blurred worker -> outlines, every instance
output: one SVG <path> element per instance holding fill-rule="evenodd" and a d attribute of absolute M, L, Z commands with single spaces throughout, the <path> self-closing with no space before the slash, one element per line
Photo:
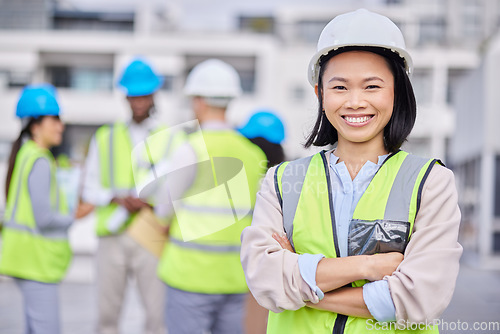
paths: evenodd
<path fill-rule="evenodd" d="M 23 295 L 26 326 L 25 333 L 59 334 L 60 330 L 58 283 L 63 279 L 72 258 L 72 254 L 68 240 L 67 230 L 74 220 L 73 215 L 69 212 L 65 197 L 61 194 L 56 182 L 56 163 L 50 149 L 61 144 L 64 126 L 59 118 L 60 107 L 57 100 L 55 88 L 48 84 L 26 85 L 21 94 L 17 105 L 16 116 L 22 120 L 22 131 L 12 146 L 6 180 L 6 196 L 7 200 L 2 235 L 2 255 L 0 259 L 0 273 L 14 278 Z"/>
<path fill-rule="evenodd" d="M 232 128 L 226 121 L 226 109 L 231 100 L 241 93 L 240 79 L 235 69 L 226 63 L 216 59 L 211 59 L 198 64 L 188 75 L 184 93 L 192 99 L 192 108 L 201 125 L 202 136 L 196 132 L 189 135 L 188 143 L 175 154 L 171 161 L 178 163 L 182 159 L 187 167 L 189 160 L 197 165 L 191 178 L 187 177 L 189 189 L 175 208 L 175 217 L 170 229 L 170 241 L 166 246 L 160 261 L 158 273 L 167 286 L 166 324 L 169 333 L 182 334 L 202 333 L 233 334 L 243 333 L 244 303 L 248 292 L 239 257 L 241 229 L 251 224 L 251 214 L 259 181 L 265 170 L 266 156 L 259 148 Z M 158 204 L 157 210 L 163 216 L 173 215 L 168 203 L 163 203 L 167 210 Z"/>
<path fill-rule="evenodd" d="M 285 138 L 285 129 L 282 121 L 273 111 L 267 110 L 258 110 L 253 114 L 245 125 L 238 129 L 240 133 L 262 149 L 266 155 L 268 162 L 268 168 L 272 167 L 284 161 L 285 157 L 283 148 L 281 144 Z"/>
<path fill-rule="evenodd" d="M 99 244 L 97 253 L 98 307 L 98 334 L 113 334 L 118 333 L 120 315 L 128 281 L 133 277 L 136 282 L 145 311 L 145 333 L 151 334 L 164 333 L 163 309 L 164 305 L 164 286 L 156 276 L 157 258 L 141 246 L 124 232 L 141 210 L 151 207 L 149 203 L 137 197 L 133 172 L 137 162 L 131 159 L 133 148 L 143 143 L 152 135 L 164 132 L 164 127 L 153 117 L 154 107 L 153 95 L 162 85 L 163 81 L 146 61 L 136 57 L 123 71 L 118 84 L 125 92 L 132 114 L 132 119 L 127 122 L 118 122 L 100 127 L 91 140 L 85 168 L 85 175 L 82 196 L 83 200 L 96 206 L 96 231 L 99 238 Z M 167 135 L 163 147 L 169 148 Z"/>
<path fill-rule="evenodd" d="M 285 157 L 284 151 L 281 144 L 285 138 L 285 129 L 283 123 L 276 113 L 270 110 L 257 110 L 251 116 L 245 125 L 237 130 L 252 142 L 261 148 L 267 158 L 267 168 L 272 167 L 284 161 Z M 245 319 L 245 334 L 265 334 L 267 327 L 268 310 L 259 305 L 251 293 L 249 292 L 245 307 L 246 312 Z"/>

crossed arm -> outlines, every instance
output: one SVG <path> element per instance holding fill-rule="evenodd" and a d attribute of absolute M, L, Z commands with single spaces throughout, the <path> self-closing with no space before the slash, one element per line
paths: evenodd
<path fill-rule="evenodd" d="M 337 313 L 353 316 L 367 318 L 373 318 L 363 299 L 363 292 L 361 287 L 344 287 L 345 285 L 357 280 L 363 279 L 367 279 L 371 281 L 380 280 L 386 275 L 392 274 L 403 259 L 403 255 L 395 252 L 381 254 L 353 256 L 338 258 L 323 258 L 318 264 L 316 275 L 316 282 L 318 287 L 325 293 L 325 297 L 317 303 L 306 302 L 306 305 L 313 308 L 326 310 Z M 295 252 L 286 236 L 280 236 L 274 232 L 273 237 L 285 251 Z"/>

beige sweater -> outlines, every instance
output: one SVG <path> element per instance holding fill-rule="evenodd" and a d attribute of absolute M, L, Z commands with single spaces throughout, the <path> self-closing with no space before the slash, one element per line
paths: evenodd
<path fill-rule="evenodd" d="M 448 305 L 452 297 L 459 269 L 459 260 L 462 253 L 462 247 L 457 241 L 461 216 L 457 202 L 457 195 L 453 173 L 446 168 L 436 164 L 431 170 L 423 188 L 420 208 L 415 221 L 413 234 L 405 251 L 403 261 L 392 275 L 386 277 L 395 307 L 397 320 L 416 322 L 430 321 L 438 318 Z M 283 249 L 272 237 L 273 232 L 283 235 L 282 214 L 274 186 L 275 167 L 270 169 L 264 179 L 257 197 L 252 224 L 243 231 L 242 238 L 241 260 L 249 288 L 259 304 L 274 312 L 285 310 L 295 310 L 304 306 L 306 301 L 319 302 L 318 298 L 302 278 L 298 266 L 298 255 Z"/>

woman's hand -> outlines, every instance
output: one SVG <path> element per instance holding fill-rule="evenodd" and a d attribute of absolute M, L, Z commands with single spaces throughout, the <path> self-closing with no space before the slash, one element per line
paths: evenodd
<path fill-rule="evenodd" d="M 388 253 L 382 253 L 371 255 L 366 256 L 366 279 L 373 281 L 381 280 L 384 276 L 392 274 L 397 268 L 404 258 L 403 254 L 396 252 L 390 252 Z"/>
<path fill-rule="evenodd" d="M 282 248 L 294 253 L 296 253 L 295 252 L 291 244 L 286 235 L 280 236 L 276 233 L 273 233 L 272 237 L 279 243 Z"/>

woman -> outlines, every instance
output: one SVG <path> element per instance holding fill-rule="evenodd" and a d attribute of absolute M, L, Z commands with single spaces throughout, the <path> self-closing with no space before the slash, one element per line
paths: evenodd
<path fill-rule="evenodd" d="M 49 149 L 61 143 L 64 127 L 59 117 L 59 107 L 53 86 L 45 84 L 25 86 L 17 105 L 16 115 L 22 120 L 22 131 L 12 147 L 6 182 L 6 202 L 5 222 L 2 234 L 2 255 L 0 259 L 0 273 L 14 278 L 23 295 L 26 324 L 26 333 L 40 333 L 55 334 L 60 333 L 58 298 L 58 284 L 64 276 L 70 262 L 72 254 L 68 242 L 67 231 L 74 219 L 69 213 L 64 196 L 60 196 L 55 173 L 55 160 Z"/>
<path fill-rule="evenodd" d="M 454 289 L 462 249 L 457 241 L 460 218 L 453 174 L 436 160 L 423 159 L 399 150 L 411 131 L 416 117 L 415 99 L 408 75 L 412 67 L 411 57 L 406 51 L 401 31 L 386 17 L 361 9 L 334 18 L 324 29 L 318 42 L 318 51 L 312 58 L 309 69 L 309 79 L 318 97 L 318 119 L 305 146 L 336 144 L 334 149 L 272 168 L 267 174 L 257 198 L 252 225 L 243 231 L 241 257 L 249 288 L 259 303 L 270 310 L 268 333 L 376 333 L 382 331 L 386 333 L 415 329 L 421 333 L 439 331 L 432 323 L 446 309 Z"/>

